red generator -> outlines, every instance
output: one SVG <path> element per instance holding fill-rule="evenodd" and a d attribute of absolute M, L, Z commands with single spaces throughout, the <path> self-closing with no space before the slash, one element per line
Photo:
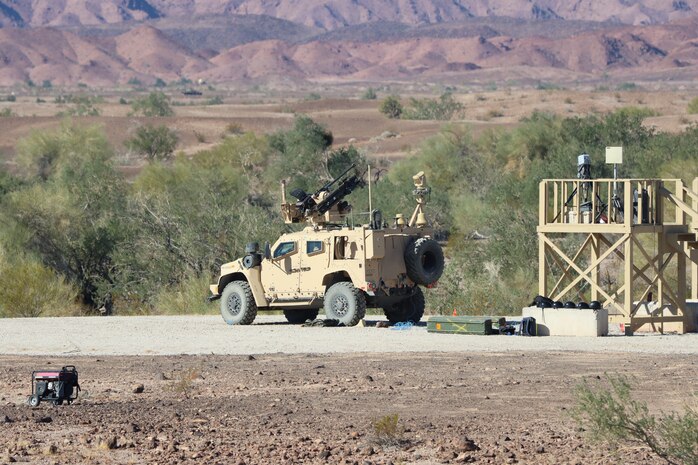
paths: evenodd
<path fill-rule="evenodd" d="M 52 402 L 56 405 L 60 405 L 65 401 L 69 404 L 77 398 L 80 388 L 78 382 L 78 373 L 75 366 L 70 365 L 62 367 L 61 371 L 53 370 L 45 370 L 33 371 L 32 376 L 32 394 L 29 400 L 29 405 L 35 407 L 39 405 L 42 400 Z"/>

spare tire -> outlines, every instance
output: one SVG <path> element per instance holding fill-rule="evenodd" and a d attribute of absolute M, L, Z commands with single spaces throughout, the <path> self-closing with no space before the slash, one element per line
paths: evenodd
<path fill-rule="evenodd" d="M 442 275 L 444 268 L 444 260 L 443 251 L 437 241 L 427 238 L 420 238 L 409 244 L 404 253 L 404 258 L 408 277 L 417 284 L 428 285 L 436 282 Z"/>

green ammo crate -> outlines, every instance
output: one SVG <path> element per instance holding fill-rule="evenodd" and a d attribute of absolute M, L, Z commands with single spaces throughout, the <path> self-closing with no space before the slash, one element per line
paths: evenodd
<path fill-rule="evenodd" d="M 492 317 L 486 316 L 433 316 L 428 319 L 427 328 L 427 332 L 483 335 L 493 334 L 492 323 Z"/>

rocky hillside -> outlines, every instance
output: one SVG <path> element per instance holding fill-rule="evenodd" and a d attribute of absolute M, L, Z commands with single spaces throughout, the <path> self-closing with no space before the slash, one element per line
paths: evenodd
<path fill-rule="evenodd" d="M 698 7 L 698 0 L 519 0 L 330 0 L 326 2 L 311 0 L 75 0 L 58 2 L 54 0 L 0 0 L 0 16 L 2 24 L 28 27 L 51 26 L 84 26 L 148 20 L 159 18 L 190 18 L 200 16 L 240 14 L 245 15 L 265 15 L 327 30 L 369 22 L 383 21 L 413 24 L 452 22 L 470 18 L 500 16 L 536 20 L 558 18 L 567 20 L 604 21 L 634 25 L 662 23 L 692 16 Z"/>
<path fill-rule="evenodd" d="M 106 86 L 136 78 L 146 83 L 157 80 L 204 79 L 210 82 L 258 82 L 267 80 L 354 81 L 419 80 L 461 82 L 467 80 L 534 79 L 556 81 L 573 81 L 609 76 L 624 79 L 695 79 L 698 67 L 698 0 L 659 1 L 655 0 L 560 1 L 556 0 L 335 0 L 319 4 L 310 0 L 107 0 L 72 0 L 68 3 L 44 0 L 0 0 L 0 86 L 29 81 L 67 85 L 84 84 Z"/>

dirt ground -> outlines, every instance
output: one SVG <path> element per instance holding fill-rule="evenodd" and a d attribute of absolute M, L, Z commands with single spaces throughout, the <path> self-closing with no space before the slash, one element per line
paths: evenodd
<path fill-rule="evenodd" d="M 103 357 L 76 357 L 48 360 L 44 357 L 0 356 L 0 374 L 4 383 L 0 391 L 0 464 L 13 462 L 57 464 L 94 463 L 349 464 L 531 463 L 536 464 L 662 464 L 641 447 L 628 447 L 614 453 L 610 448 L 588 442 L 570 416 L 574 389 L 584 378 L 593 383 L 606 372 L 620 372 L 634 376 L 638 398 L 648 401 L 652 411 L 679 410 L 696 386 L 696 358 L 692 355 L 671 355 L 556 352 L 544 353 L 503 353 L 305 354 Z M 22 404 L 31 391 L 31 370 L 69 363 L 78 366 L 82 390 L 80 399 L 72 405 L 55 406 L 44 403 L 34 409 Z M 377 435 L 375 422 L 391 415 L 399 416 L 394 435 Z"/>
<path fill-rule="evenodd" d="M 98 116 L 72 118 L 86 124 L 96 124 L 102 126 L 126 173 L 137 172 L 144 162 L 135 155 L 128 153 L 124 142 L 132 137 L 137 127 L 143 124 L 166 125 L 176 132 L 180 140 L 177 149 L 189 155 L 216 145 L 230 129 L 267 133 L 291 127 L 295 114 L 306 114 L 332 130 L 336 146 L 352 144 L 363 150 L 370 159 L 387 161 L 404 157 L 417 150 L 425 139 L 437 133 L 447 122 L 439 121 L 390 120 L 377 111 L 381 100 L 387 93 L 379 93 L 378 100 L 362 100 L 357 98 L 333 97 L 331 90 L 319 100 L 287 99 L 279 96 L 261 101 L 231 92 L 218 91 L 216 95 L 226 103 L 218 105 L 205 105 L 204 101 L 215 94 L 189 100 L 172 91 L 170 96 L 180 104 L 172 107 L 176 116 L 163 118 L 145 118 L 128 116 L 132 106 L 118 104 L 119 96 L 106 94 L 104 102 L 96 105 L 102 114 Z M 634 91 L 618 91 L 507 89 L 488 91 L 456 91 L 453 96 L 464 105 L 463 119 L 456 122 L 467 124 L 474 135 L 490 129 L 512 127 L 536 111 L 554 113 L 564 117 L 605 113 L 629 106 L 651 109 L 656 115 L 646 119 L 646 124 L 663 131 L 680 131 L 698 121 L 698 115 L 687 115 L 687 106 L 694 94 L 690 91 L 665 91 L 639 89 Z M 0 102 L 0 111 L 8 109 L 14 116 L 0 118 L 0 158 L 10 170 L 14 169 L 17 142 L 31 133 L 59 127 L 66 117 L 59 115 L 71 106 L 54 103 L 54 94 L 41 94 L 43 102 L 37 103 L 34 95 L 18 95 L 16 102 Z M 426 97 L 435 98 L 438 93 L 416 94 L 418 98 Z M 409 94 L 401 94 L 404 104 L 409 104 Z M 128 102 L 139 96 L 126 93 Z"/>

